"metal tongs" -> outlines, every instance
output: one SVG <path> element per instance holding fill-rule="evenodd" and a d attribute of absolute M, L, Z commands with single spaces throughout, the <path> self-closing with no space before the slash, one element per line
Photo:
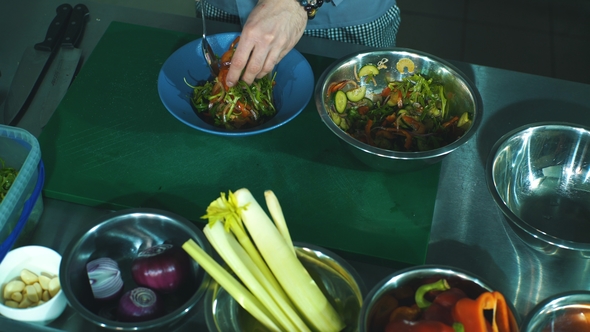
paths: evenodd
<path fill-rule="evenodd" d="M 208 41 L 206 37 L 206 23 L 204 9 L 204 5 L 201 0 L 201 12 L 203 28 L 203 36 L 201 45 L 204 57 L 210 69 L 212 76 L 216 78 L 219 74 L 220 69 L 219 60 L 215 54 Z"/>

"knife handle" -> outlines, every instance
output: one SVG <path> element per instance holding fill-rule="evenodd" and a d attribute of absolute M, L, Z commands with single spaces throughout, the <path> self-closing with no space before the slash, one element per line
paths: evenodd
<path fill-rule="evenodd" d="M 45 51 L 52 52 L 58 44 L 64 31 L 66 27 L 72 11 L 72 6 L 68 4 L 62 4 L 56 8 L 56 15 L 50 25 L 47 31 L 45 39 L 43 42 L 35 44 L 34 48 L 41 51 Z"/>
<path fill-rule="evenodd" d="M 68 25 L 63 37 L 61 45 L 63 47 L 77 47 L 80 41 L 84 31 L 86 23 L 89 17 L 89 11 L 86 5 L 82 4 L 76 4 L 73 9 Z"/>

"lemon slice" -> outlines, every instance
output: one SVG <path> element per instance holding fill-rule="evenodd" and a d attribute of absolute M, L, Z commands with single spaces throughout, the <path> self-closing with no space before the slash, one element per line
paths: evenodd
<path fill-rule="evenodd" d="M 415 66 L 412 60 L 408 58 L 403 58 L 398 61 L 396 65 L 396 69 L 401 73 L 407 72 L 410 73 L 414 72 Z"/>

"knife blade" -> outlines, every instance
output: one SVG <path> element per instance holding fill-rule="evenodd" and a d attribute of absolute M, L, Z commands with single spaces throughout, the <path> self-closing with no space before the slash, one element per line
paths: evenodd
<path fill-rule="evenodd" d="M 81 63 L 82 50 L 78 48 L 83 36 L 86 24 L 89 18 L 89 9 L 83 4 L 79 4 L 74 6 L 68 23 L 55 58 L 52 62 L 43 80 L 33 98 L 26 112 L 18 123 L 19 127 L 27 129 L 31 134 L 36 135 L 40 134 L 41 130 L 47 123 L 65 95 L 77 72 Z"/>
<path fill-rule="evenodd" d="M 72 10 L 72 6 L 68 4 L 62 4 L 56 8 L 56 15 L 52 21 L 47 31 L 44 41 L 27 48 L 23 55 L 14 76 L 4 104 L 4 123 L 12 125 L 17 122 L 19 118 L 30 102 L 32 96 L 40 83 L 54 56 L 59 42 L 64 32 Z"/>

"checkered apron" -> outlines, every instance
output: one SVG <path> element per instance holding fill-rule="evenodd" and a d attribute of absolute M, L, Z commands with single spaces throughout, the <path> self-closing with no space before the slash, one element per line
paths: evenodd
<path fill-rule="evenodd" d="M 304 35 L 351 43 L 380 48 L 383 47 L 394 47 L 396 44 L 396 36 L 401 22 L 400 11 L 398 7 L 394 5 L 383 15 L 374 21 L 359 25 L 335 28 L 321 29 L 313 29 L 305 30 Z M 204 3 L 205 16 L 209 19 L 236 24 L 240 24 L 240 20 L 238 16 L 230 14 L 220 10 L 206 2 L 201 0 L 196 2 L 197 12 L 200 12 L 201 3 Z"/>

